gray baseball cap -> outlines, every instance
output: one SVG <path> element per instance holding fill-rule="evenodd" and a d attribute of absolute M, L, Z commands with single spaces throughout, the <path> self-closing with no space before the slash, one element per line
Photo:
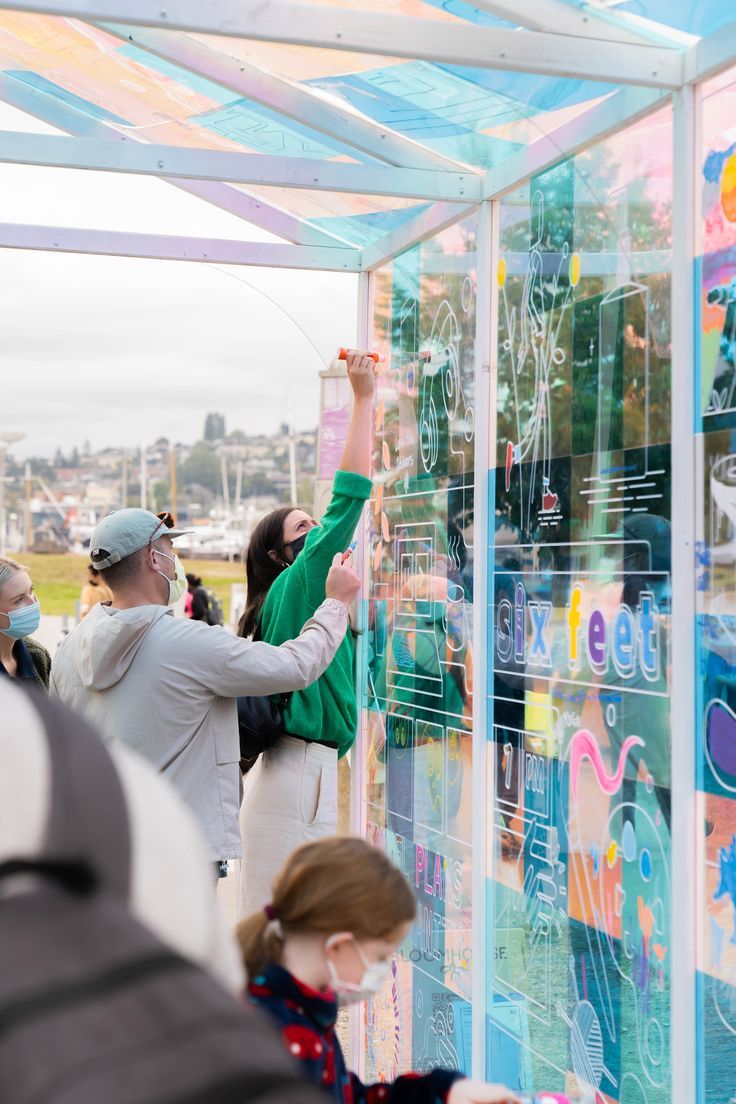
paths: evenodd
<path fill-rule="evenodd" d="M 125 508 L 106 516 L 95 528 L 90 539 L 90 557 L 92 565 L 98 569 L 107 568 L 162 537 L 176 538 L 192 531 L 169 527 L 166 522 L 151 512 L 140 508 Z"/>

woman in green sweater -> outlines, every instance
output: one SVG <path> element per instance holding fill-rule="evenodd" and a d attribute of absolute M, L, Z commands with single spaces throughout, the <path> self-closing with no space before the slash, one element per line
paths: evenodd
<path fill-rule="evenodd" d="M 357 726 L 353 640 L 349 632 L 329 667 L 316 683 L 292 694 L 284 710 L 284 733 L 275 747 L 262 754 L 246 778 L 240 821 L 244 847 L 238 890 L 238 914 L 242 917 L 262 907 L 270 899 L 272 880 L 295 847 L 314 839 L 334 834 L 337 827 L 337 762 L 354 744 Z M 347 550 L 371 490 L 370 475 L 376 366 L 372 358 L 359 352 L 350 352 L 346 365 L 355 400 L 344 450 L 335 477 L 331 501 L 319 524 L 301 509 L 287 507 L 269 513 L 253 531 L 246 558 L 247 606 L 239 630 L 275 646 L 295 636 L 325 598 L 325 581 L 335 554 Z"/>

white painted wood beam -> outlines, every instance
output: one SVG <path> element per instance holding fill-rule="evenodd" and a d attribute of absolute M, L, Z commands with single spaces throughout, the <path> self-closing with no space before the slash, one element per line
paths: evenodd
<path fill-rule="evenodd" d="M 736 19 L 692 46 L 685 55 L 685 83 L 693 84 L 706 80 L 732 65 L 736 65 Z"/>
<path fill-rule="evenodd" d="M 410 248 L 418 242 L 433 236 L 469 214 L 473 210 L 467 206 L 455 203 L 438 203 L 417 214 L 370 246 L 364 247 L 362 254 L 362 263 L 364 271 L 376 269 L 387 263 L 394 257 Z"/>
<path fill-rule="evenodd" d="M 349 147 L 348 152 L 358 151 L 387 163 L 407 168 L 473 171 L 469 166 L 457 162 L 393 131 L 362 115 L 340 106 L 309 86 L 275 75 L 247 62 L 210 47 L 190 36 L 177 32 L 127 27 L 116 23 L 99 23 L 102 29 L 144 50 L 225 87 L 249 100 L 267 107 L 288 119 L 294 120 L 329 138 Z"/>
<path fill-rule="evenodd" d="M 668 102 L 669 97 L 646 89 L 622 89 L 514 155 L 487 172 L 484 190 L 485 198 L 497 197 L 509 191 L 533 175 L 572 155 L 643 117 Z"/>
<path fill-rule="evenodd" d="M 166 6 L 152 0 L 2 0 L 6 9 L 71 16 L 90 21 L 113 22 L 241 37 L 251 39 L 482 68 L 507 70 L 676 89 L 683 83 L 683 54 L 668 47 L 606 42 L 554 34 L 437 21 L 319 5 L 293 3 L 288 0 L 218 0 L 204 5 L 201 0 L 167 0 Z"/>
<path fill-rule="evenodd" d="M 230 185 L 219 182 L 164 178 L 164 182 L 192 195 L 249 223 L 298 245 L 332 247 L 352 244 L 325 232 L 285 210 Z M 111 125 L 97 119 L 50 94 L 0 72 L 0 100 L 9 104 L 55 127 L 78 137 L 135 141 Z"/>
<path fill-rule="evenodd" d="M 127 141 L 107 141 L 0 131 L 0 162 L 195 179 L 223 181 L 266 186 L 420 199 L 478 202 L 483 178 L 479 175 L 398 168 L 384 165 L 364 165 L 308 159 L 288 158 L 246 153 L 177 147 Z"/>
<path fill-rule="evenodd" d="M 113 256 L 122 257 L 292 269 L 315 269 L 325 271 L 358 273 L 361 269 L 360 250 L 232 241 L 221 239 L 210 239 L 24 224 L 0 223 L 0 248 Z"/>
<path fill-rule="evenodd" d="M 474 5 L 481 10 L 530 30 L 630 44 L 668 44 L 667 28 L 663 26 L 661 35 L 650 33 L 628 21 L 624 13 L 605 8 L 602 4 L 588 3 L 581 5 L 560 0 L 473 0 Z"/>

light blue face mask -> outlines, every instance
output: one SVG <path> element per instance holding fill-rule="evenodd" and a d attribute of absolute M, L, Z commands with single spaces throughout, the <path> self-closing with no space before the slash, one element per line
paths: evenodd
<path fill-rule="evenodd" d="M 40 605 L 37 600 L 30 604 L 6 614 L 9 620 L 9 625 L 4 628 L 0 626 L 0 633 L 16 640 L 22 639 L 31 635 L 39 628 L 41 614 Z"/>

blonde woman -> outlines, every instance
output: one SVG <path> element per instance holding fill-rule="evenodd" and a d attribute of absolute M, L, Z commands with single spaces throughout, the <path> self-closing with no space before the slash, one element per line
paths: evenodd
<path fill-rule="evenodd" d="M 33 639 L 31 634 L 37 630 L 40 622 L 40 607 L 35 594 L 32 581 L 25 567 L 11 559 L 0 557 L 0 677 L 6 676 L 40 685 L 48 690 L 51 662 L 50 654 L 43 646 Z"/>

